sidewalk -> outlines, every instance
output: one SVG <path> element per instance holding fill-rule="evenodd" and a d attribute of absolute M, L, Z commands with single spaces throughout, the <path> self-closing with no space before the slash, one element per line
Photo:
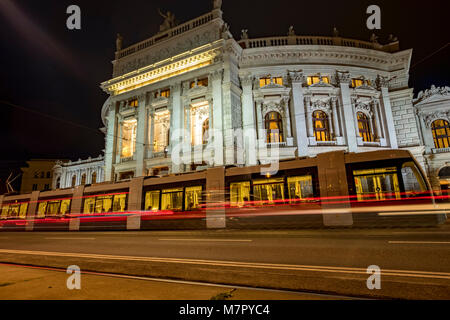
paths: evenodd
<path fill-rule="evenodd" d="M 81 290 L 69 290 L 66 285 L 69 275 L 61 271 L 43 269 L 39 268 L 0 264 L 0 300 L 209 300 L 215 297 L 219 298 L 231 292 L 234 288 L 195 284 L 175 283 L 146 280 L 119 278 L 112 276 L 103 275 L 81 274 Z M 337 299 L 336 297 L 332 297 L 300 293 L 237 288 L 228 300 L 322 300 Z"/>

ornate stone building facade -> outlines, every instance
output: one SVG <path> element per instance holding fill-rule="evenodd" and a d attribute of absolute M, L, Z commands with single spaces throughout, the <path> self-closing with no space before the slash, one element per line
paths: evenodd
<path fill-rule="evenodd" d="M 61 161 L 57 161 L 55 166 L 53 168 L 53 176 L 52 189 L 58 189 L 71 188 L 82 185 L 101 183 L 104 182 L 104 156 L 99 156 L 98 158 L 83 160 L 79 160 L 75 162 L 70 161 L 66 162 Z"/>
<path fill-rule="evenodd" d="M 375 41 L 369 42 L 340 38 L 337 33 L 331 37 L 317 37 L 297 36 L 291 27 L 288 36 L 257 39 L 249 39 L 247 30 L 243 30 L 241 41 L 234 39 L 222 17 L 221 5 L 216 3 L 212 11 L 203 16 L 161 32 L 151 38 L 127 48 L 118 47 L 113 64 L 113 78 L 103 83 L 101 88 L 110 95 L 101 110 L 106 134 L 105 181 L 114 181 L 148 175 L 186 172 L 217 165 L 250 165 L 258 163 L 275 148 L 280 159 L 314 156 L 319 153 L 338 150 L 359 152 L 389 148 L 407 148 L 420 158 L 422 151 L 412 103 L 412 89 L 408 87 L 408 76 L 412 50 L 399 51 L 398 41 L 382 45 Z M 204 161 L 210 143 L 214 143 L 213 154 L 214 162 Z M 175 154 L 184 161 L 174 161 Z"/>
<path fill-rule="evenodd" d="M 215 166 L 232 165 L 244 166 L 297 157 L 311 157 L 321 153 L 339 150 L 358 152 L 403 148 L 410 150 L 426 170 L 437 177 L 447 159 L 449 145 L 433 149 L 432 120 L 443 120 L 441 124 L 446 131 L 449 120 L 446 113 L 441 113 L 443 103 L 449 111 L 446 89 L 432 89 L 420 95 L 413 103 L 413 89 L 408 87 L 409 72 L 412 50 L 400 51 L 397 39 L 392 37 L 387 44 L 381 45 L 374 36 L 370 42 L 341 38 L 336 29 L 332 37 L 298 36 L 292 26 L 287 36 L 251 39 L 247 30 L 242 30 L 241 40 L 235 40 L 222 18 L 221 1 L 215 1 L 211 12 L 180 25 L 173 25 L 174 14 L 162 14 L 166 20 L 158 35 L 123 49 L 123 37 L 118 35 L 112 78 L 100 85 L 109 96 L 102 108 L 101 116 L 104 124 L 105 142 L 105 158 L 56 165 L 54 177 L 54 188 L 72 187 L 83 183 L 92 184 L 94 171 L 96 182 L 125 180 L 134 177 L 188 172 Z M 435 187 L 440 185 L 439 180 L 432 178 Z"/>
<path fill-rule="evenodd" d="M 425 169 L 428 171 L 429 178 L 435 190 L 450 190 L 450 87 L 438 87 L 432 86 L 430 89 L 420 92 L 414 102 L 415 113 L 424 150 Z"/>

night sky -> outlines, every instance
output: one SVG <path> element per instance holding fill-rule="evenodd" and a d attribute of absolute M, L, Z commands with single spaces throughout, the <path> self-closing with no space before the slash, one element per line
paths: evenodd
<path fill-rule="evenodd" d="M 0 100 L 19 106 L 15 108 L 1 101 L 0 108 L 2 146 L 0 160 L 25 160 L 31 158 L 57 158 L 74 159 L 98 156 L 104 147 L 104 136 L 98 129 L 103 126 L 100 115 L 101 108 L 107 96 L 99 87 L 100 83 L 111 78 L 116 34 L 122 33 L 125 47 L 154 35 L 162 22 L 158 9 L 175 13 L 177 20 L 183 22 L 209 12 L 212 7 L 212 0 L 145 0 L 110 1 L 96 0 L 0 0 L 0 51 L 1 57 Z M 368 41 L 372 32 L 366 28 L 366 8 L 372 4 L 380 5 L 382 12 L 382 30 L 377 32 L 380 43 L 384 43 L 391 32 L 399 38 L 401 49 L 414 48 L 412 65 L 421 62 L 411 70 L 410 87 L 414 87 L 416 93 L 434 84 L 438 86 L 449 85 L 449 46 L 427 59 L 422 60 L 449 42 L 448 11 L 444 1 L 324 1 L 279 0 L 275 1 L 233 0 L 223 0 L 224 21 L 229 23 L 235 39 L 240 39 L 240 29 L 248 29 L 250 38 L 287 34 L 289 26 L 293 25 L 298 35 L 331 35 L 333 26 L 337 27 L 341 36 Z M 72 4 L 80 5 L 82 16 L 82 30 L 69 31 L 66 27 L 66 8 Z"/>

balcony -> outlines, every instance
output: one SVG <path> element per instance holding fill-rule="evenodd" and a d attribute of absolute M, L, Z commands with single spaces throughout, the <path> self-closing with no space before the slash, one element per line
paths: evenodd
<path fill-rule="evenodd" d="M 432 153 L 435 154 L 450 153 L 450 148 L 442 148 L 438 149 L 434 148 L 436 149 L 432 149 Z"/>

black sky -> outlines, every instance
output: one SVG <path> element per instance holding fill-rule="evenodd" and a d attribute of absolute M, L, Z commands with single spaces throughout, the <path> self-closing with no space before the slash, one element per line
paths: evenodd
<path fill-rule="evenodd" d="M 109 79 L 112 73 L 111 61 L 115 50 L 115 36 L 119 31 L 124 37 L 124 45 L 127 46 L 150 37 L 157 32 L 163 19 L 157 13 L 158 8 L 172 11 L 181 23 L 210 11 L 213 0 L 157 0 L 151 1 L 129 0 L 125 1 L 81 0 L 0 0 L 0 52 L 1 56 L 0 99 L 36 111 L 30 112 L 4 104 L 0 104 L 0 134 L 2 142 L 0 160 L 25 160 L 31 158 L 61 158 L 74 159 L 98 156 L 104 147 L 104 136 L 98 130 L 101 126 L 100 109 L 107 97 L 99 87 L 100 83 Z M 414 48 L 412 66 L 449 42 L 448 9 L 445 1 L 430 0 L 425 2 L 401 1 L 288 1 L 223 0 L 224 21 L 229 22 L 234 38 L 240 39 L 240 29 L 248 29 L 250 37 L 285 35 L 290 25 L 294 25 L 297 35 L 331 35 L 332 27 L 336 26 L 343 37 L 368 40 L 371 33 L 366 27 L 366 8 L 371 4 L 378 4 L 382 10 L 382 29 L 378 34 L 382 43 L 390 33 L 398 37 L 402 49 Z M 415 92 L 428 88 L 433 84 L 440 86 L 449 85 L 449 46 L 411 70 L 410 86 L 415 88 Z M 82 13 L 82 31 L 69 31 L 66 27 L 66 8 L 72 4 L 80 5 Z M 14 3 L 20 14 L 6 9 L 7 2 Z M 44 113 L 55 118 L 44 117 Z"/>

